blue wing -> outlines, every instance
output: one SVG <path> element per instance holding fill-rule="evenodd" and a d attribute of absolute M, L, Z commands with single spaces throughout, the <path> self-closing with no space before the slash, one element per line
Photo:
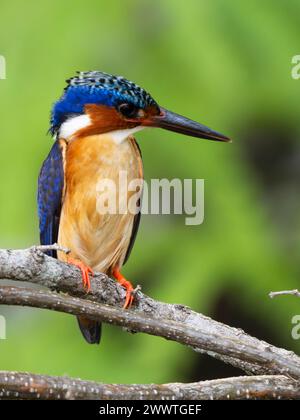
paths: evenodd
<path fill-rule="evenodd" d="M 38 181 L 38 213 L 39 219 L 40 241 L 42 245 L 48 245 L 57 242 L 60 217 L 64 184 L 64 176 L 63 151 L 60 142 L 56 141 L 50 151 L 48 156 L 44 162 L 41 169 Z M 56 252 L 50 250 L 47 254 L 54 257 L 56 256 Z"/>

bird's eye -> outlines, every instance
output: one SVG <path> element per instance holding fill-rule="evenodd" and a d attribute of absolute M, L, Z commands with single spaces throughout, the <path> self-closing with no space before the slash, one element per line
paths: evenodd
<path fill-rule="evenodd" d="M 118 110 L 124 117 L 129 118 L 138 118 L 139 116 L 139 109 L 135 106 L 133 104 L 127 103 L 123 103 L 118 106 Z"/>

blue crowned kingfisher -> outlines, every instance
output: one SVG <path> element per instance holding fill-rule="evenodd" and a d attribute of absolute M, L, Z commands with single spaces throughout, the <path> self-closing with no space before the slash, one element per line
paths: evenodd
<path fill-rule="evenodd" d="M 98 212 L 96 203 L 97 185 L 99 179 L 109 178 L 117 182 L 120 171 L 126 171 L 130 179 L 143 179 L 143 168 L 141 154 L 133 134 L 145 127 L 158 127 L 186 135 L 206 139 L 227 142 L 229 138 L 201 124 L 162 108 L 144 89 L 122 77 L 110 75 L 99 71 L 78 72 L 76 76 L 68 80 L 63 95 L 53 106 L 51 116 L 51 132 L 55 140 L 52 148 L 41 169 L 38 182 L 38 208 L 41 245 L 49 245 L 57 242 L 59 246 L 70 249 L 70 254 L 66 255 L 61 252 L 48 251 L 52 256 L 76 266 L 81 270 L 84 288 L 90 289 L 90 278 L 94 271 L 103 272 L 115 278 L 126 290 L 125 308 L 131 307 L 133 299 L 133 286 L 119 271 L 128 259 L 135 240 L 140 220 L 140 212 L 123 214 L 102 215 Z M 91 344 L 100 342 L 101 324 L 80 315 L 78 320 L 81 331 L 85 339 Z M 129 200 L 126 192 L 125 201 Z"/>

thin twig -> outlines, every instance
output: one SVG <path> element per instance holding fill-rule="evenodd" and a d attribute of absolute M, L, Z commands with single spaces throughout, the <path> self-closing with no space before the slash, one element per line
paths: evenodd
<path fill-rule="evenodd" d="M 272 298 L 279 296 L 286 295 L 293 295 L 299 297 L 300 297 L 300 293 L 297 288 L 293 290 L 287 290 L 283 291 L 271 292 L 269 293 L 269 297 Z"/>
<path fill-rule="evenodd" d="M 56 244 L 48 245 L 35 245 L 31 247 L 31 250 L 34 252 L 39 252 L 52 251 L 50 250 L 56 251 L 60 251 L 66 254 L 68 254 L 71 252 L 70 249 L 63 247 L 62 247 L 55 243 Z"/>
<path fill-rule="evenodd" d="M 227 378 L 193 383 L 172 383 L 159 385 L 151 384 L 136 384 L 132 385 L 120 384 L 106 384 L 65 377 L 56 377 L 26 373 L 0 371 L 0 399 L 38 399 L 51 400 L 55 399 L 80 400 L 92 399 L 97 400 L 189 400 L 201 400 L 214 399 L 218 400 L 233 399 L 300 399 L 300 383 L 284 376 L 260 376 Z"/>

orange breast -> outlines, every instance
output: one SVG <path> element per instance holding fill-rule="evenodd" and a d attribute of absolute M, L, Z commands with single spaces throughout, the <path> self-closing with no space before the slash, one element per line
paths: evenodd
<path fill-rule="evenodd" d="M 133 193 L 126 190 L 119 189 L 119 171 L 126 171 L 128 183 L 134 179 L 143 179 L 143 174 L 141 157 L 134 139 L 130 137 L 119 144 L 115 143 L 111 136 L 108 134 L 96 135 L 75 139 L 68 144 L 65 159 L 65 180 L 66 188 L 61 215 L 58 239 L 58 244 L 71 249 L 71 257 L 79 259 L 96 271 L 109 272 L 112 268 L 122 266 L 130 241 L 134 218 L 134 214 L 128 212 L 124 214 L 103 214 L 99 209 L 99 194 L 103 180 L 108 179 L 116 185 L 117 202 L 122 201 L 127 203 Z M 66 256 L 62 253 L 58 253 L 58 258 L 66 261 Z"/>

